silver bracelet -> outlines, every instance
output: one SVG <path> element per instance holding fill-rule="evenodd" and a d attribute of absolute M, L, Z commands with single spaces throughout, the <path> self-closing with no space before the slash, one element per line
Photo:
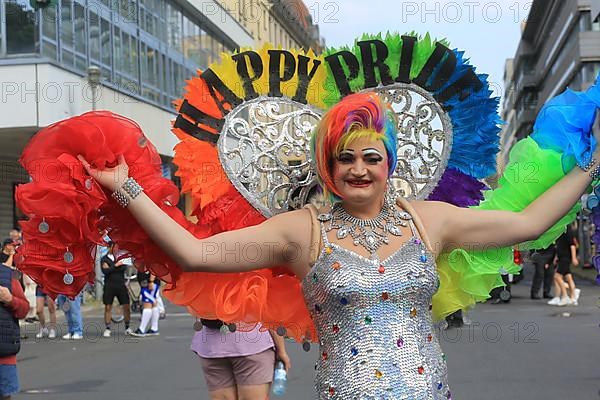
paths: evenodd
<path fill-rule="evenodd" d="M 588 172 L 590 171 L 596 162 L 596 159 L 593 157 L 592 156 L 588 164 L 584 165 L 578 164 L 578 165 L 583 171 Z"/>
<path fill-rule="evenodd" d="M 134 178 L 130 177 L 121 185 L 121 187 L 112 193 L 112 198 L 116 200 L 119 205 L 125 208 L 129 205 L 130 201 L 134 200 L 144 189 L 136 182 Z"/>
<path fill-rule="evenodd" d="M 600 163 L 593 168 L 592 168 L 589 174 L 592 179 L 592 181 L 596 181 L 596 180 L 600 179 Z"/>

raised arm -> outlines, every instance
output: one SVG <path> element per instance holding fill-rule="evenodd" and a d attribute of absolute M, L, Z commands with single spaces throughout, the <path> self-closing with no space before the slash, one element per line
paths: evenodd
<path fill-rule="evenodd" d="M 239 272 L 279 265 L 301 263 L 302 258 L 307 256 L 310 239 L 310 215 L 307 209 L 283 214 L 273 217 L 259 225 L 233 231 L 221 233 L 205 239 L 198 239 L 163 212 L 151 199 L 142 193 L 129 203 L 128 209 L 153 241 L 159 246 L 185 271 L 224 272 Z M 79 158 L 88 172 L 92 176 L 103 186 L 112 192 L 122 185 L 128 177 L 129 168 L 121 156 L 117 167 L 100 171 L 93 168 L 80 156 Z"/>
<path fill-rule="evenodd" d="M 592 182 L 590 175 L 576 166 L 572 171 L 545 192 L 521 212 L 482 210 L 463 208 L 440 202 L 415 202 L 415 206 L 422 218 L 436 252 L 458 248 L 474 250 L 508 246 L 536 239 L 551 227 L 573 207 Z M 595 158 L 597 161 L 600 154 L 597 151 Z"/>

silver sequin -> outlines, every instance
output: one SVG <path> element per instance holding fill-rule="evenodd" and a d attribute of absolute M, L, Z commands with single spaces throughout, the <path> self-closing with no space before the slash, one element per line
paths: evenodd
<path fill-rule="evenodd" d="M 392 255 L 381 262 L 370 260 L 338 245 L 329 243 L 323 234 L 326 247 L 330 247 L 330 251 L 324 250 L 311 271 L 303 281 L 303 291 L 306 303 L 315 323 L 321 343 L 319 358 L 316 365 L 315 399 L 370 399 L 375 400 L 390 399 L 444 399 L 448 399 L 447 369 L 431 317 L 430 304 L 439 282 L 433 255 L 426 262 L 420 260 L 425 248 L 421 241 L 416 239 L 409 240 Z M 414 236 L 415 228 L 411 221 L 410 225 Z M 381 273 L 380 264 L 386 272 Z"/>

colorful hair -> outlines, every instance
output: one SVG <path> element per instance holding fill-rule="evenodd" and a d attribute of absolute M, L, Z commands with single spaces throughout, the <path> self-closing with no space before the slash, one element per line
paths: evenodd
<path fill-rule="evenodd" d="M 344 98 L 325 113 L 313 133 L 311 140 L 311 148 L 312 156 L 315 161 L 318 178 L 325 195 L 333 201 L 339 201 L 341 196 L 334 183 L 332 174 L 334 161 L 344 149 L 354 141 L 360 138 L 366 137 L 372 140 L 382 140 L 386 150 L 388 162 L 388 176 L 392 175 L 396 167 L 397 159 L 397 118 L 392 108 L 387 104 L 374 92 L 352 94 Z"/>

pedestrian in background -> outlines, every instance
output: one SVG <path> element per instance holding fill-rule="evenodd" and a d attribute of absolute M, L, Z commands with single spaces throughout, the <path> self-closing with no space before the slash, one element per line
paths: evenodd
<path fill-rule="evenodd" d="M 218 320 L 202 320 L 202 329 L 194 334 L 191 348 L 200 358 L 205 379 L 208 387 L 211 400 L 244 400 L 267 399 L 274 372 L 276 359 L 282 361 L 288 371 L 291 367 L 291 361 L 286 351 L 284 338 L 270 331 L 261 331 L 260 323 L 249 332 L 231 331 Z"/>
<path fill-rule="evenodd" d="M 57 300 L 57 304 L 64 312 L 68 327 L 68 333 L 62 336 L 63 339 L 68 340 L 79 340 L 83 339 L 83 326 L 81 313 L 82 293 L 80 293 L 72 300 L 64 295 L 58 295 Z"/>
<path fill-rule="evenodd" d="M 19 391 L 19 384 L 16 355 L 20 349 L 20 329 L 18 320 L 25 317 L 29 309 L 29 304 L 23 292 L 22 286 L 16 277 L 12 268 L 0 263 L 0 373 L 0 395 L 3 400 L 11 399 L 11 396 Z"/>
<path fill-rule="evenodd" d="M 109 242 L 109 252 L 101 260 L 101 265 L 104 276 L 103 303 L 105 307 L 104 315 L 105 329 L 103 336 L 107 338 L 111 336 L 112 305 L 116 296 L 123 313 L 125 328 L 125 334 L 131 334 L 130 323 L 131 312 L 130 311 L 130 299 L 128 290 L 125 284 L 125 273 L 127 266 L 123 260 L 118 260 L 118 247 L 114 242 Z"/>
<path fill-rule="evenodd" d="M 553 262 L 556 252 L 556 248 L 554 244 L 552 244 L 544 249 L 534 251 L 531 255 L 531 261 L 533 262 L 534 270 L 534 274 L 532 282 L 531 290 L 530 299 L 540 299 L 539 291 L 542 287 L 543 298 L 551 299 L 551 290 L 554 278 L 554 269 Z"/>
<path fill-rule="evenodd" d="M 50 339 L 56 338 L 56 305 L 53 299 L 48 296 L 39 284 L 36 288 L 36 309 L 40 325 L 40 329 L 36 336 L 37 339 L 47 337 Z M 44 306 L 47 306 L 49 315 L 50 323 L 47 327 L 44 310 Z"/>
<path fill-rule="evenodd" d="M 572 305 L 577 306 L 579 297 L 581 291 L 575 285 L 570 267 L 580 265 L 577 256 L 577 250 L 576 243 L 572 228 L 568 227 L 566 231 L 556 240 L 556 255 L 555 260 L 556 268 L 556 272 L 554 276 L 556 293 L 554 298 L 547 304 L 561 306 Z"/>

